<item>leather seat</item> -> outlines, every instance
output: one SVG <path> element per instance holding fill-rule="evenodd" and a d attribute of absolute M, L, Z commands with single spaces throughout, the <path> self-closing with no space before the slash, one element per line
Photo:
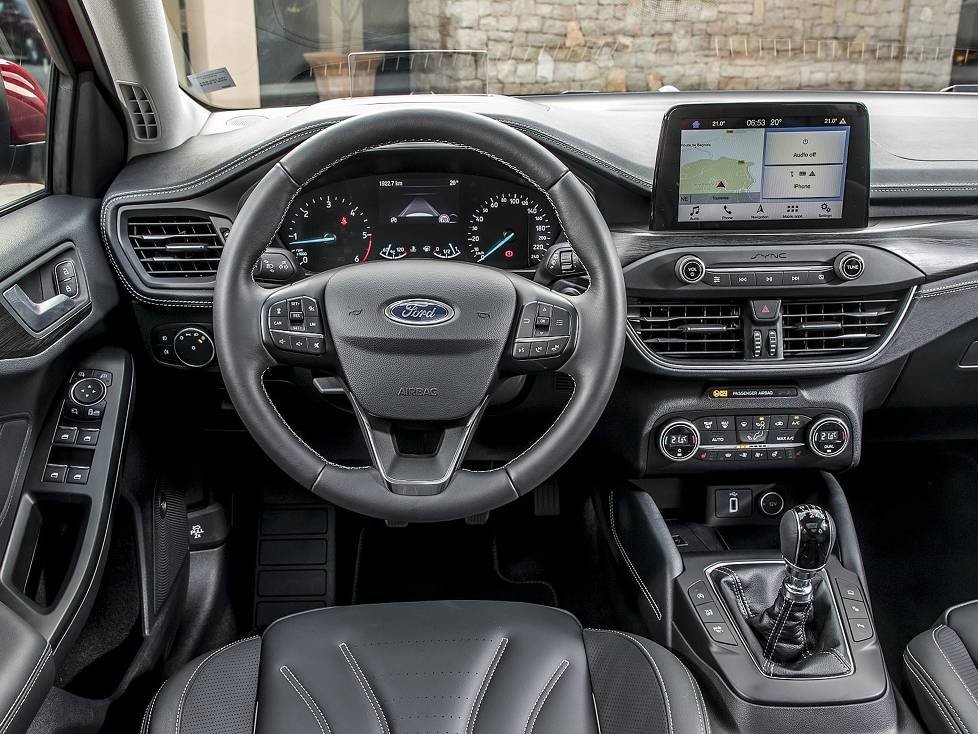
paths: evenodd
<path fill-rule="evenodd" d="M 942 732 L 966 733 L 978 731 L 978 624 L 978 601 L 972 601 L 948 609 L 932 628 L 913 639 L 907 647 L 904 657 L 908 680 L 921 715 L 931 734 Z"/>
<path fill-rule="evenodd" d="M 710 727 L 703 697 L 692 675 L 679 659 L 653 642 L 620 632 L 583 629 L 572 615 L 553 608 L 502 602 L 426 602 L 329 608 L 297 614 L 272 624 L 262 636 L 238 641 L 195 660 L 167 682 L 154 697 L 143 719 L 143 734 L 265 734 L 422 733 L 503 734 L 629 734 L 633 733 L 708 734 Z"/>

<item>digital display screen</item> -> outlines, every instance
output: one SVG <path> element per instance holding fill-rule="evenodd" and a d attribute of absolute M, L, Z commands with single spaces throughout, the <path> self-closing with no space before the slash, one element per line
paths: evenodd
<path fill-rule="evenodd" d="M 379 254 L 387 259 L 398 259 L 405 256 L 422 257 L 432 256 L 444 259 L 458 258 L 464 245 L 464 234 L 460 219 L 460 181 L 456 178 L 426 178 L 380 178 L 377 183 Z"/>
<path fill-rule="evenodd" d="M 868 124 L 864 107 L 854 104 L 746 106 L 748 105 L 688 105 L 674 108 L 666 117 L 657 168 L 653 226 L 657 229 L 674 228 L 725 229 L 865 226 L 868 209 Z"/>
<path fill-rule="evenodd" d="M 804 219 L 841 219 L 850 129 L 845 117 L 826 118 L 687 119 L 682 127 L 679 175 L 679 218 L 697 221 L 758 221 Z"/>

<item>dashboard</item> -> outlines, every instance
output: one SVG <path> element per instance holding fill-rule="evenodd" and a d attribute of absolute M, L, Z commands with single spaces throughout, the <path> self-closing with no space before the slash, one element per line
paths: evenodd
<path fill-rule="evenodd" d="M 364 176 L 319 186 L 303 193 L 290 208 L 279 231 L 280 244 L 291 252 L 298 266 L 309 273 L 370 261 L 430 258 L 478 263 L 510 270 L 534 270 L 560 233 L 554 211 L 543 195 L 526 187 L 493 177 L 432 171 L 418 171 Z"/>

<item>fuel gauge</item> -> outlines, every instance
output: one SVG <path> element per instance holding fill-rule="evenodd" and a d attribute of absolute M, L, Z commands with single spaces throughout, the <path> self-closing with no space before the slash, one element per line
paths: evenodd
<path fill-rule="evenodd" d="M 453 242 L 449 242 L 445 244 L 434 245 L 431 251 L 434 257 L 445 260 L 452 259 L 459 257 L 462 253 L 461 249 Z"/>

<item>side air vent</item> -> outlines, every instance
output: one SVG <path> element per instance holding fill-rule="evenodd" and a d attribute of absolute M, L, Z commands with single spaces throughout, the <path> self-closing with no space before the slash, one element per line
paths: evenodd
<path fill-rule="evenodd" d="M 649 302 L 631 299 L 628 306 L 628 320 L 637 335 L 653 353 L 683 360 L 708 360 L 739 359 L 744 357 L 744 326 L 741 306 L 736 303 Z"/>
<path fill-rule="evenodd" d="M 131 124 L 133 135 L 137 140 L 146 141 L 153 141 L 160 138 L 160 128 L 158 118 L 153 103 L 145 89 L 141 85 L 125 82 L 117 82 L 123 98 Z"/>
<path fill-rule="evenodd" d="M 847 357 L 871 350 L 885 337 L 901 307 L 902 296 L 891 296 L 825 300 L 797 300 L 785 301 L 782 305 L 783 327 L 783 353 L 785 358 L 824 358 Z"/>
<path fill-rule="evenodd" d="M 126 218 L 126 229 L 128 240 L 139 262 L 150 277 L 172 280 L 192 280 L 201 281 L 215 277 L 223 248 L 223 239 L 215 222 L 205 216 L 182 213 L 150 214 L 141 215 L 130 214 Z"/>

